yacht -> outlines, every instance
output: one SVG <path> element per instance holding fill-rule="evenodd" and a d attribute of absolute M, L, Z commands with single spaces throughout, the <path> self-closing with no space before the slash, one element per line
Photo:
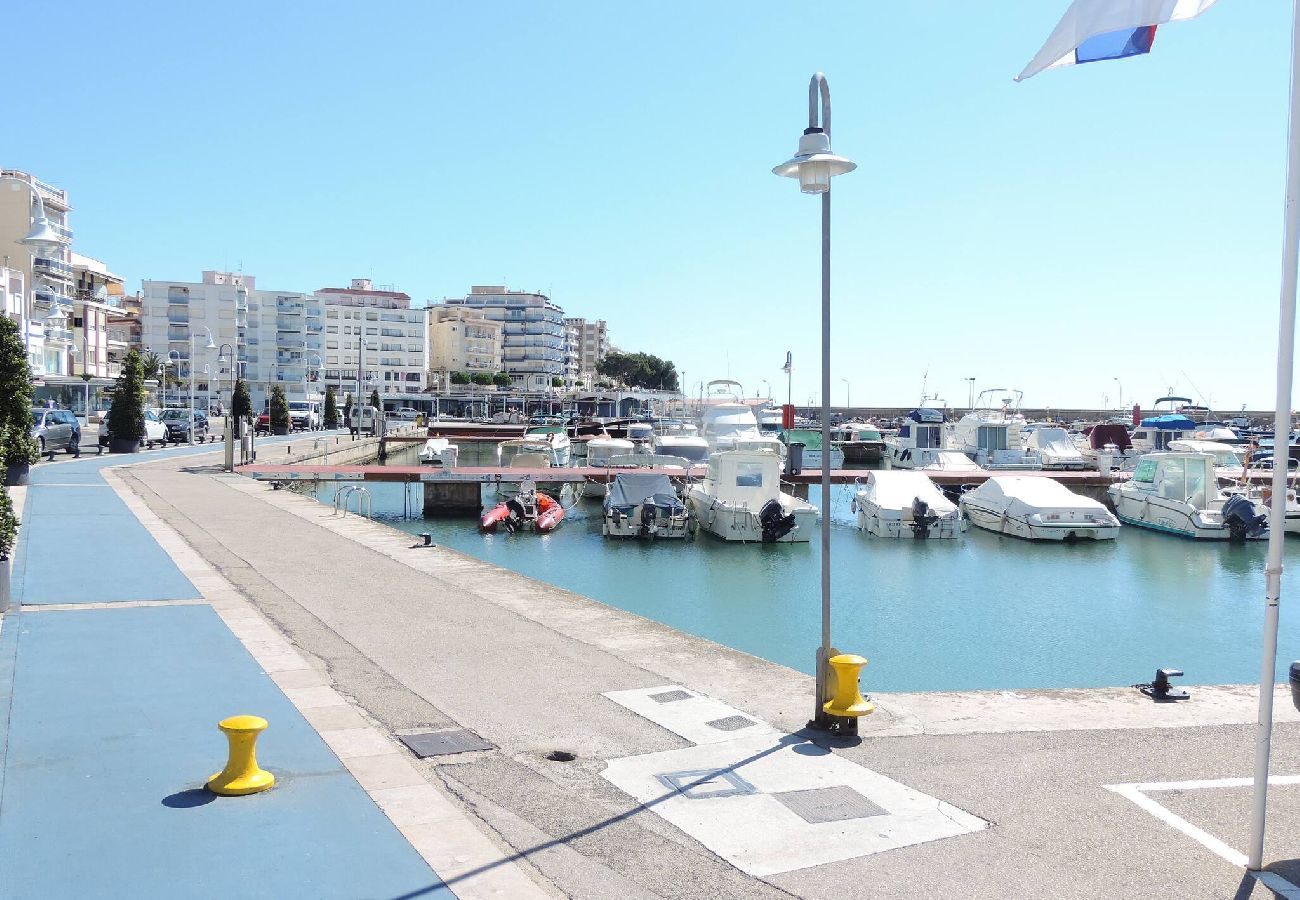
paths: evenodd
<path fill-rule="evenodd" d="M 816 528 L 817 509 L 811 504 L 781 490 L 780 475 L 781 459 L 767 450 L 733 450 L 714 453 L 709 460 L 707 475 L 702 482 L 689 488 L 688 502 L 700 526 L 723 540 L 770 543 L 781 542 L 809 542 Z"/>
<path fill-rule="evenodd" d="M 1112 465 L 1122 467 L 1126 461 L 1134 459 L 1139 455 L 1133 451 L 1132 445 L 1128 429 L 1125 425 L 1117 423 L 1098 423 L 1087 429 L 1086 444 L 1081 453 L 1090 468 L 1104 468 L 1108 473 Z"/>
<path fill-rule="evenodd" d="M 856 513 L 858 528 L 876 536 L 894 538 L 910 537 L 921 538 L 959 538 L 964 526 L 958 506 L 949 501 L 926 475 L 918 471 L 872 471 L 865 480 L 859 479 L 851 509 Z"/>
<path fill-rule="evenodd" d="M 1028 449 L 1024 443 L 1025 417 L 1018 412 L 1021 391 L 1014 391 L 1016 397 L 1004 396 L 999 407 L 994 407 L 982 404 L 986 395 L 1008 394 L 1005 388 L 983 390 L 977 399 L 977 407 L 966 414 L 955 424 L 950 444 L 951 448 L 966 453 L 980 466 L 990 469 L 1041 469 L 1041 459 L 1037 451 Z"/>
<path fill-rule="evenodd" d="M 1192 433 L 1199 428 L 1190 418 L 1177 414 L 1168 414 L 1143 418 L 1131 434 L 1132 449 L 1139 455 L 1168 449 L 1170 442 L 1191 438 Z"/>
<path fill-rule="evenodd" d="M 633 453 L 653 453 L 654 428 L 652 424 L 647 422 L 628 422 L 625 427 L 625 438 L 633 443 Z"/>
<path fill-rule="evenodd" d="M 1268 518 L 1265 508 L 1246 496 L 1226 494 L 1219 489 L 1214 470 L 1215 458 L 1212 454 L 1181 451 L 1165 451 L 1146 454 L 1139 459 L 1131 479 L 1110 485 L 1109 496 L 1120 520 L 1124 523 L 1202 540 L 1238 540 L 1267 538 Z"/>
<path fill-rule="evenodd" d="M 781 407 L 765 404 L 756 412 L 760 433 L 779 435 L 783 428 L 783 416 Z"/>
<path fill-rule="evenodd" d="M 1029 432 L 1025 445 L 1028 452 L 1037 454 L 1041 468 L 1055 470 L 1081 470 L 1088 467 L 1088 463 L 1073 442 L 1065 429 L 1055 426 L 1042 425 Z"/>
<path fill-rule="evenodd" d="M 822 465 L 822 433 L 820 429 L 802 429 L 796 428 L 783 431 L 780 438 L 788 449 L 791 444 L 802 443 L 802 467 L 812 469 L 820 469 Z M 830 468 L 835 469 L 843 468 L 845 461 L 845 452 L 833 443 L 830 452 Z"/>
<path fill-rule="evenodd" d="M 590 467 L 609 467 L 615 464 L 613 458 L 633 455 L 635 448 L 633 442 L 624 438 L 614 438 L 606 436 L 589 439 L 586 443 L 586 464 Z"/>
<path fill-rule="evenodd" d="M 832 430 L 832 439 L 843 452 L 846 463 L 875 463 L 881 461 L 885 447 L 885 442 L 879 429 L 870 423 L 849 422 L 841 424 Z"/>
<path fill-rule="evenodd" d="M 445 437 L 432 437 L 427 439 L 420 451 L 419 458 L 422 465 L 441 466 L 448 469 L 455 468 L 458 457 L 458 447 L 454 445 Z"/>
<path fill-rule="evenodd" d="M 886 438 L 885 456 L 893 468 L 922 468 L 933 462 L 943 448 L 943 432 L 944 414 L 940 410 L 921 407 L 909 411 L 896 434 Z"/>
<path fill-rule="evenodd" d="M 981 485 L 961 496 L 961 508 L 972 524 L 984 529 L 1031 540 L 1092 540 L 1115 539 L 1121 523 L 1100 502 L 1075 493 L 1050 477 L 993 475 Z"/>
<path fill-rule="evenodd" d="M 624 473 L 617 476 L 605 496 L 602 534 L 607 537 L 631 537 L 645 539 L 686 538 L 689 521 L 687 509 L 680 499 L 671 481 L 666 475 Z"/>
<path fill-rule="evenodd" d="M 707 441 L 700 437 L 695 426 L 688 423 L 677 421 L 660 422 L 653 441 L 653 449 L 656 454 L 674 456 L 681 458 L 692 464 L 702 464 L 707 460 L 709 449 Z"/>

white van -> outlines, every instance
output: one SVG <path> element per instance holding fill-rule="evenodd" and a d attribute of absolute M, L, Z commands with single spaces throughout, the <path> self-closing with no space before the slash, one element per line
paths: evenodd
<path fill-rule="evenodd" d="M 317 402 L 310 401 L 289 401 L 289 412 L 291 427 L 296 430 L 318 430 L 322 425 L 321 405 Z"/>

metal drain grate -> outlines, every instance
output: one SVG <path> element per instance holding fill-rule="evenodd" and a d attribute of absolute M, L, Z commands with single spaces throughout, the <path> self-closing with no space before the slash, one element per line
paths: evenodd
<path fill-rule="evenodd" d="M 666 787 L 690 799 L 703 799 L 755 794 L 757 788 L 730 770 L 702 769 L 659 774 L 654 776 Z"/>
<path fill-rule="evenodd" d="M 884 815 L 888 815 L 888 811 L 880 807 L 849 786 L 835 786 L 833 787 L 774 793 L 773 797 L 810 824 L 833 822 Z"/>
<path fill-rule="evenodd" d="M 493 745 L 471 731 L 464 729 L 448 731 L 398 735 L 399 739 L 419 758 L 424 758 L 468 752 L 495 749 Z"/>
<path fill-rule="evenodd" d="M 721 731 L 737 731 L 752 726 L 755 722 L 743 716 L 735 715 L 737 716 L 730 716 L 707 722 L 708 726 Z"/>
<path fill-rule="evenodd" d="M 686 691 L 678 689 L 650 695 L 649 698 L 659 703 L 665 703 L 679 701 L 692 698 L 694 696 Z"/>

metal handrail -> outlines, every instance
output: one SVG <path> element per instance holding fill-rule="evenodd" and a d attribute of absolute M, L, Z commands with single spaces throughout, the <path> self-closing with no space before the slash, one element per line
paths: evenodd
<path fill-rule="evenodd" d="M 356 486 L 349 494 L 344 503 L 344 517 L 346 517 L 348 506 L 348 502 L 354 494 L 357 498 L 357 506 L 356 513 L 358 516 L 362 515 L 362 500 L 365 499 L 365 517 L 372 520 L 372 496 L 370 491 L 367 487 L 361 486 Z"/>

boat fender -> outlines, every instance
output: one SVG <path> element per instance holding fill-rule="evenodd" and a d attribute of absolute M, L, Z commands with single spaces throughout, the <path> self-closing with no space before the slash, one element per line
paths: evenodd
<path fill-rule="evenodd" d="M 773 499 L 766 502 L 759 512 L 759 520 L 762 534 L 761 539 L 763 543 L 773 543 L 788 534 L 795 526 L 795 518 L 793 514 L 784 514 L 779 499 Z"/>

